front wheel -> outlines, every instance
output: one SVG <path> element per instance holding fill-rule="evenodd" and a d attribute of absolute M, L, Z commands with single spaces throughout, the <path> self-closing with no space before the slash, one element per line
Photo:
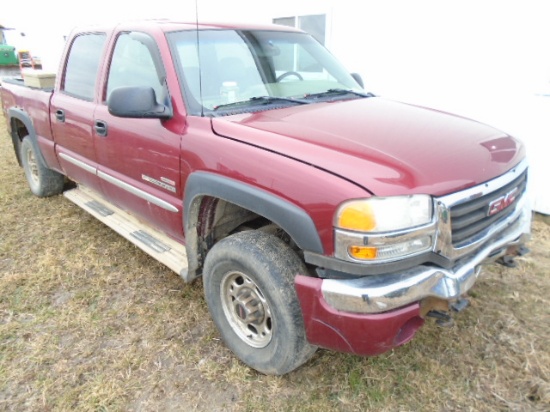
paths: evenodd
<path fill-rule="evenodd" d="M 279 375 L 292 371 L 307 361 L 314 353 L 317 348 L 307 342 L 301 310 L 294 286 L 294 276 L 306 271 L 305 266 L 295 253 L 281 240 L 271 235 L 257 231 L 246 231 L 230 236 L 217 243 L 209 252 L 206 258 L 203 274 L 205 296 L 212 317 L 225 343 L 243 362 L 262 373 Z"/>
<path fill-rule="evenodd" d="M 35 143 L 27 136 L 24 138 L 20 147 L 20 157 L 31 192 L 38 197 L 46 197 L 59 194 L 63 191 L 64 183 L 64 176 L 57 172 L 48 168 L 44 163 L 40 155 L 39 150 Z"/>

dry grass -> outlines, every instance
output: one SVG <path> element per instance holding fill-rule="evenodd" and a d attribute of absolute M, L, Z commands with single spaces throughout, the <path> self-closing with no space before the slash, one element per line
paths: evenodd
<path fill-rule="evenodd" d="M 388 354 L 369 359 L 320 350 L 304 367 L 284 377 L 265 377 L 240 364 L 220 341 L 205 307 L 200 281 L 187 286 L 177 276 L 60 196 L 44 200 L 32 196 L 16 163 L 3 121 L 0 117 L 0 410 L 160 411 L 171 410 L 320 410 L 453 411 L 550 410 L 550 227 L 540 221 L 534 223 L 533 253 L 522 259 L 519 269 L 490 268 L 472 291 L 472 307 L 458 316 L 453 329 L 439 329 L 429 321 L 412 342 Z"/>

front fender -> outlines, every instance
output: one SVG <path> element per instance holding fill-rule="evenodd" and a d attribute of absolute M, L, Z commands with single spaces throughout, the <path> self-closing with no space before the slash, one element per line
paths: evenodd
<path fill-rule="evenodd" d="M 305 210 L 271 193 L 252 185 L 210 172 L 195 172 L 189 176 L 186 185 L 184 197 L 184 224 L 190 270 L 198 269 L 197 242 L 196 224 L 199 217 L 200 200 L 205 196 L 215 197 L 234 204 L 251 211 L 270 220 L 287 232 L 301 249 L 323 255 L 323 246 L 315 225 L 312 219 Z"/>

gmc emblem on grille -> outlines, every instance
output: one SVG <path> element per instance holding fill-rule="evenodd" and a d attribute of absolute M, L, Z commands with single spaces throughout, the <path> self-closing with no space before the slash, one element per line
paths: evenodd
<path fill-rule="evenodd" d="M 492 216 L 503 210 L 512 204 L 516 199 L 518 192 L 518 188 L 516 187 L 504 195 L 494 200 L 489 203 L 488 208 L 487 216 Z"/>

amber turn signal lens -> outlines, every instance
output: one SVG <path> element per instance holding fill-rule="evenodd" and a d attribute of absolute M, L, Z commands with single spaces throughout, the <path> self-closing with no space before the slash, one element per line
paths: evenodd
<path fill-rule="evenodd" d="M 366 260 L 375 259 L 376 259 L 378 252 L 377 253 L 377 248 L 372 247 L 358 246 L 350 246 L 348 249 L 350 256 L 356 259 Z"/>

